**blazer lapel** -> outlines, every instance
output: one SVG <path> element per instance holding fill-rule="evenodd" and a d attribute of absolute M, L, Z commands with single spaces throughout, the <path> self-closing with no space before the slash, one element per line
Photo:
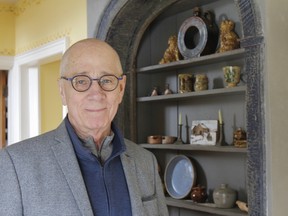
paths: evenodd
<path fill-rule="evenodd" d="M 51 145 L 51 147 L 55 155 L 57 161 L 63 173 L 75 199 L 80 211 L 83 216 L 93 216 L 93 213 L 92 209 L 81 172 L 74 150 L 65 126 L 64 120 L 61 125 L 55 130 L 58 135 L 56 135 L 57 144 Z"/>
<path fill-rule="evenodd" d="M 132 215 L 135 216 L 144 216 L 144 210 L 141 198 L 141 193 L 139 190 L 137 179 L 136 167 L 135 166 L 134 158 L 129 156 L 129 154 L 127 152 L 123 154 L 122 153 L 121 158 L 122 162 L 124 171 L 126 178 L 129 192 L 130 196 L 132 211 Z"/>

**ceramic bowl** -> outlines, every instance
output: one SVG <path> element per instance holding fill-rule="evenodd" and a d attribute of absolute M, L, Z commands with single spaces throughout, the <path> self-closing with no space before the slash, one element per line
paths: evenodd
<path fill-rule="evenodd" d="M 178 137 L 170 136 L 162 136 L 162 144 L 171 144 L 175 143 L 175 142 L 177 138 Z"/>
<path fill-rule="evenodd" d="M 162 136 L 160 135 L 150 135 L 152 136 L 148 136 L 147 139 L 147 143 L 152 144 L 161 144 L 162 142 Z"/>
<path fill-rule="evenodd" d="M 168 193 L 172 198 L 177 199 L 182 199 L 186 197 L 190 194 L 192 189 L 195 184 L 196 180 L 196 173 L 194 165 L 191 160 L 187 156 L 183 155 L 177 155 L 170 160 L 165 169 L 164 177 L 164 181 L 166 189 Z"/>

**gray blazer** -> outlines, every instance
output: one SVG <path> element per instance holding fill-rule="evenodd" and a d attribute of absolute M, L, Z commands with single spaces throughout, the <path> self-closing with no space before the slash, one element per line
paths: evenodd
<path fill-rule="evenodd" d="M 68 135 L 64 122 L 62 122 L 58 128 L 45 134 L 9 146 L 0 152 L 0 215 L 11 216 L 83 216 L 93 216 L 93 214 L 86 189 L 71 141 Z M 127 147 L 127 151 L 120 156 L 122 161 L 131 199 L 132 212 L 133 216 L 166 216 L 168 213 L 163 192 L 163 188 L 157 170 L 157 163 L 155 157 L 150 152 L 127 140 L 125 140 Z"/>

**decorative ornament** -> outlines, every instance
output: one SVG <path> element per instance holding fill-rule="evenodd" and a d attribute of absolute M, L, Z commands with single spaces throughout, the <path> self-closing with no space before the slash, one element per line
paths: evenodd
<path fill-rule="evenodd" d="M 217 52 L 221 53 L 224 52 L 236 49 L 240 47 L 239 39 L 238 35 L 234 32 L 235 23 L 233 21 L 229 20 L 225 20 L 221 22 L 220 29 L 220 47 Z"/>
<path fill-rule="evenodd" d="M 201 14 L 201 8 L 197 7 L 193 9 L 193 16 L 185 20 L 181 26 L 178 35 L 178 47 L 182 56 L 186 59 L 197 57 L 210 54 L 215 53 L 217 47 L 219 35 L 218 27 L 214 21 L 214 15 L 211 11 L 206 11 L 202 17 Z"/>
<path fill-rule="evenodd" d="M 173 35 L 169 37 L 168 42 L 168 47 L 165 51 L 163 57 L 160 61 L 159 64 L 170 63 L 170 62 L 179 61 L 181 57 L 177 44 L 177 37 L 174 35 Z"/>

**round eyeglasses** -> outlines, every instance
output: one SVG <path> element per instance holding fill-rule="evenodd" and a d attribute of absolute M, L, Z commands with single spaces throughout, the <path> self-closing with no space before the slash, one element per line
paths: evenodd
<path fill-rule="evenodd" d="M 118 85 L 119 81 L 123 79 L 123 75 L 122 75 L 119 77 L 118 77 L 114 75 L 104 75 L 99 78 L 92 78 L 86 75 L 77 75 L 75 76 L 70 78 L 62 76 L 61 75 L 61 79 L 64 79 L 71 82 L 72 86 L 76 91 L 81 92 L 87 91 L 91 86 L 93 81 L 97 81 L 100 87 L 105 91 L 112 91 L 116 89 Z"/>

